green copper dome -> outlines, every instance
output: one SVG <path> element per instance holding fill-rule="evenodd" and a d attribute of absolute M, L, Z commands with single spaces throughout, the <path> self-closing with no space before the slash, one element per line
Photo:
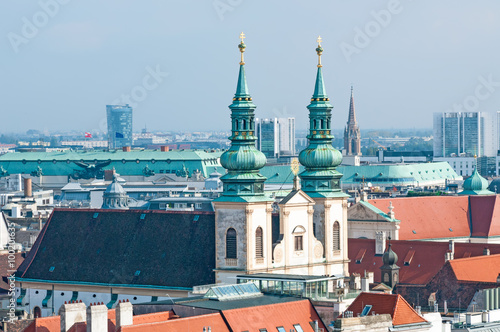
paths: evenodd
<path fill-rule="evenodd" d="M 473 173 L 469 178 L 464 181 L 463 186 L 463 191 L 458 194 L 462 195 L 493 195 L 494 193 L 488 190 L 488 181 L 480 175 L 477 171 L 477 166 Z"/>
<path fill-rule="evenodd" d="M 310 145 L 305 149 L 300 152 L 299 157 L 300 162 L 303 166 L 312 168 L 315 167 L 328 167 L 336 167 L 340 165 L 342 161 L 342 154 L 338 150 L 334 149 L 331 144 L 313 144 L 315 145 Z"/>
<path fill-rule="evenodd" d="M 231 146 L 230 149 L 223 153 L 220 159 L 221 165 L 228 170 L 258 170 L 265 166 L 266 162 L 266 158 L 264 154 L 255 148 L 255 146 L 243 146 Z"/>
<path fill-rule="evenodd" d="M 393 245 L 389 244 L 389 246 L 388 250 L 384 252 L 383 257 L 382 256 L 384 265 L 392 266 L 396 264 L 398 260 L 398 258 L 397 254 L 393 251 L 391 247 Z"/>

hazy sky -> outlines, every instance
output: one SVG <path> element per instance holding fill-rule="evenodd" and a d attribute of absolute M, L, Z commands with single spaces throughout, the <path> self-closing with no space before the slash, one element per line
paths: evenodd
<path fill-rule="evenodd" d="M 462 109 L 495 112 L 500 109 L 500 4 L 499 0 L 397 1 L 338 1 L 180 0 L 176 1 L 158 0 L 48 0 L 34 1 L 2 0 L 0 4 L 0 76 L 2 103 L 0 132 L 70 129 L 95 131 L 105 127 L 105 105 L 125 101 L 128 94 L 134 107 L 134 131 L 146 126 L 152 130 L 230 130 L 229 105 L 235 91 L 239 63 L 238 38 L 241 31 L 245 32 L 247 49 L 245 56 L 249 88 L 257 108 L 257 117 L 295 116 L 299 130 L 307 127 L 307 105 L 313 92 L 317 58 L 315 51 L 317 35 L 323 38 L 323 67 L 327 91 L 334 105 L 333 128 L 342 128 L 347 120 L 350 88 L 353 82 L 357 115 L 361 128 L 431 128 L 432 113 L 452 110 L 454 104 Z"/>

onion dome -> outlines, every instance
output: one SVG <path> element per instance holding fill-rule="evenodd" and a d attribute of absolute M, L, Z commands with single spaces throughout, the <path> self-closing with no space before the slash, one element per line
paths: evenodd
<path fill-rule="evenodd" d="M 495 193 L 488 190 L 488 181 L 477 172 L 477 166 L 472 175 L 464 181 L 463 186 L 463 191 L 458 194 L 460 195 L 492 195 Z"/>
<path fill-rule="evenodd" d="M 392 250 L 392 246 L 389 242 L 389 246 L 388 248 L 384 253 L 382 258 L 383 260 L 384 265 L 390 265 L 388 266 L 396 265 L 398 258 L 397 254 Z"/>

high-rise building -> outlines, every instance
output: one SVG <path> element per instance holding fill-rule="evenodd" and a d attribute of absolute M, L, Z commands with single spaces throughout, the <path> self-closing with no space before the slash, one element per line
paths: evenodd
<path fill-rule="evenodd" d="M 434 157 L 466 156 L 491 157 L 496 156 L 497 152 L 497 142 L 495 130 L 495 124 L 490 114 L 483 112 L 446 112 L 442 113 L 434 113 Z"/>
<path fill-rule="evenodd" d="M 108 139 L 110 149 L 119 149 L 128 146 L 132 146 L 133 141 L 132 128 L 132 107 L 127 104 L 126 106 L 118 105 L 106 105 L 107 115 Z"/>
<path fill-rule="evenodd" d="M 276 158 L 287 155 L 289 156 L 295 154 L 295 118 L 291 117 L 289 118 L 256 119 L 257 148 L 269 158 Z"/>
<path fill-rule="evenodd" d="M 353 96 L 353 88 L 351 85 L 351 96 L 350 101 L 349 114 L 347 124 L 345 128 L 344 135 L 344 147 L 346 156 L 361 156 L 361 139 L 360 130 L 357 123 L 355 113 L 354 103 Z"/>

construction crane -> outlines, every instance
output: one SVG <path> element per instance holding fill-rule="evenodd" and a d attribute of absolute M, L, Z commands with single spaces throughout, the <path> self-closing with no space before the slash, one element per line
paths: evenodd
<path fill-rule="evenodd" d="M 387 148 L 378 142 L 371 138 L 370 139 L 384 150 L 387 150 Z"/>

